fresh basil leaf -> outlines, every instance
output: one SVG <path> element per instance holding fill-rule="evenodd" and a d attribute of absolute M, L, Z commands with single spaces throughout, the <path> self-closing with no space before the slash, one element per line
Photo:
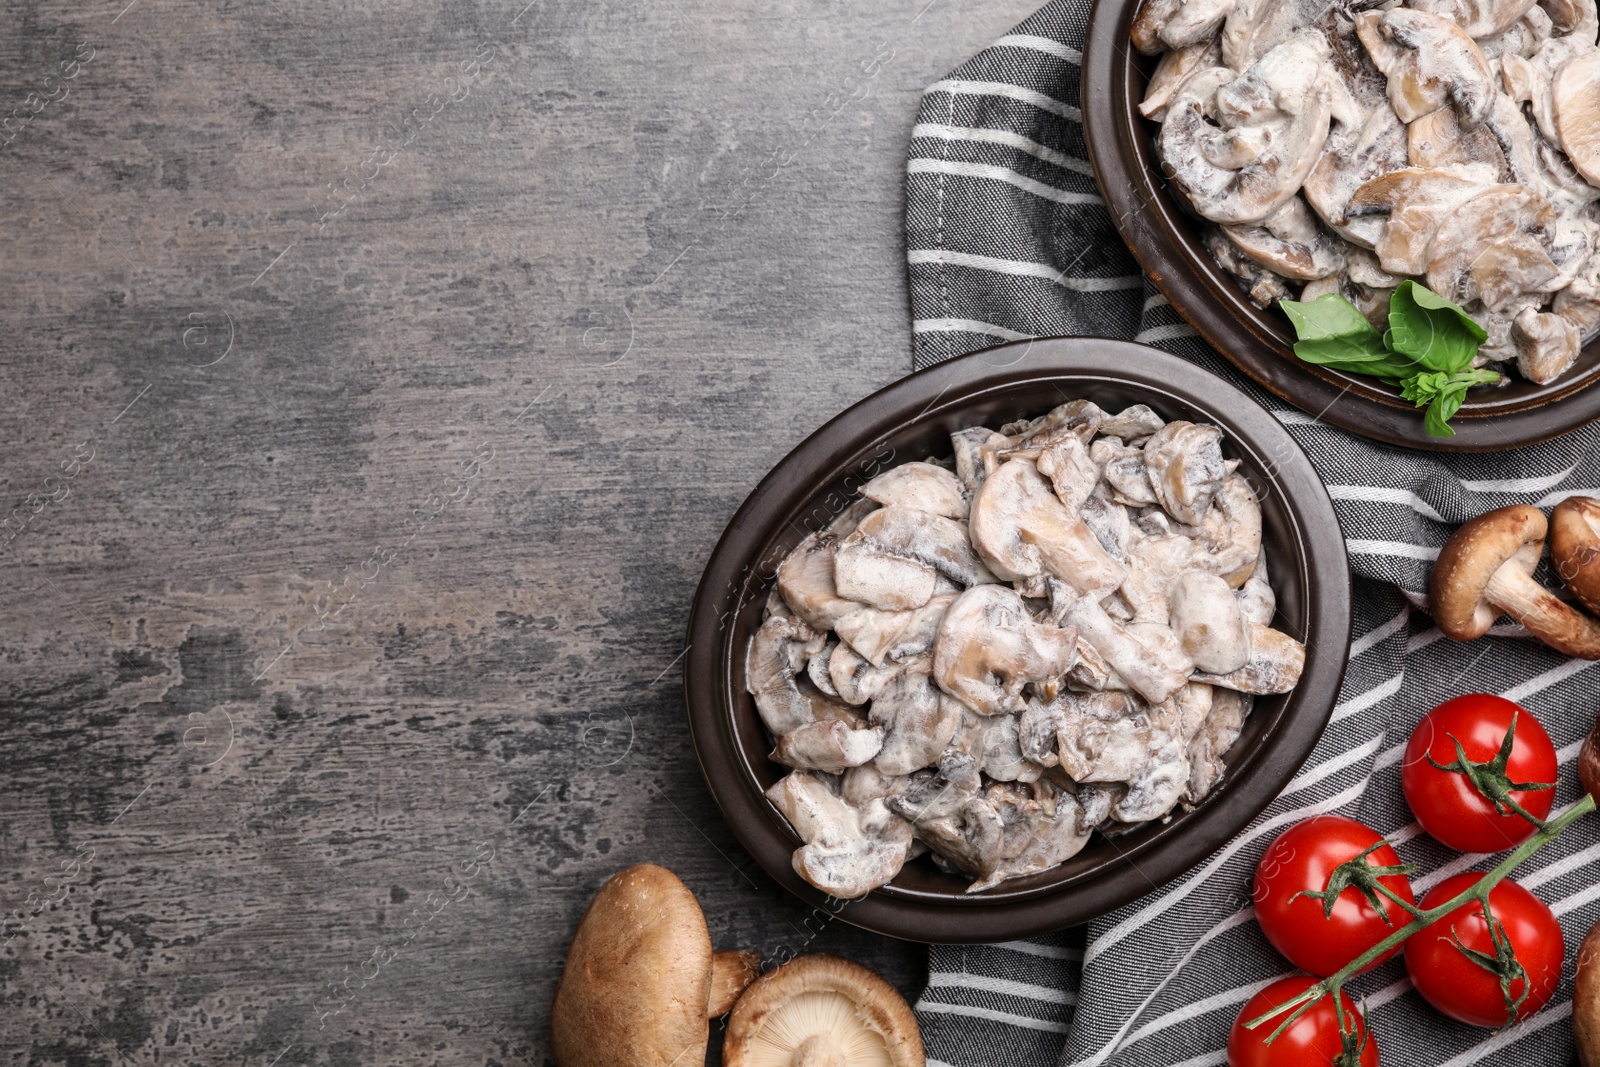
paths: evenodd
<path fill-rule="evenodd" d="M 1391 296 L 1389 319 L 1390 329 L 1384 338 L 1394 350 L 1412 358 L 1430 370 L 1452 374 L 1468 369 L 1479 347 L 1487 338 L 1487 332 L 1455 304 L 1408 279 L 1401 282 Z"/>
<path fill-rule="evenodd" d="M 1424 419 L 1425 432 L 1430 436 L 1439 437 L 1455 436 L 1455 431 L 1447 423 L 1458 412 L 1464 401 L 1469 384 L 1463 381 L 1451 381 L 1434 398 L 1428 406 Z"/>
<path fill-rule="evenodd" d="M 1420 372 L 1402 382 L 1402 396 L 1419 407 L 1428 404 L 1445 389 L 1450 376 L 1442 372 Z"/>
<path fill-rule="evenodd" d="M 1354 305 L 1338 294 L 1325 294 L 1313 301 L 1305 302 L 1283 300 L 1279 303 L 1295 328 L 1298 340 L 1294 346 L 1296 356 L 1307 362 L 1342 369 L 1344 364 L 1386 361 L 1391 357 L 1381 336 Z"/>

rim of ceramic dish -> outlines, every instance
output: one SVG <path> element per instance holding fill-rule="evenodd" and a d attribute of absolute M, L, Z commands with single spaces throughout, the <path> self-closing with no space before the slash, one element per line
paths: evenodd
<path fill-rule="evenodd" d="M 687 635 L 685 698 L 693 745 L 712 794 L 738 840 L 766 872 L 793 894 L 855 925 L 895 937 L 928 942 L 993 942 L 1070 926 L 1111 910 L 1185 873 L 1240 831 L 1275 798 L 1308 757 L 1331 714 L 1348 654 L 1351 604 L 1349 562 L 1333 505 L 1308 458 L 1276 418 L 1235 387 L 1182 358 L 1136 343 L 1096 338 L 1060 338 L 1010 343 L 966 355 L 910 375 L 858 402 L 812 434 L 771 470 L 735 513 L 708 561 L 693 604 Z M 939 872 L 926 859 L 909 864 L 891 883 L 855 901 L 839 901 L 810 886 L 793 869 L 791 855 L 802 842 L 763 792 L 789 770 L 767 760 L 770 742 L 744 686 L 744 648 L 759 622 L 779 560 L 811 530 L 822 528 L 869 475 L 895 461 L 949 452 L 947 433 L 969 424 L 995 425 L 1038 414 L 1079 395 L 1119 404 L 1146 402 L 1166 417 L 1192 417 L 1220 425 L 1230 454 L 1261 496 L 1282 626 L 1306 642 L 1308 660 L 1299 686 L 1287 696 L 1259 697 L 1221 782 L 1197 808 L 1111 839 L 1097 835 L 1083 853 L 1057 868 L 968 895 L 965 879 Z"/>
<path fill-rule="evenodd" d="M 1155 59 L 1139 55 L 1129 44 L 1129 33 L 1141 0 L 1094 0 L 1086 36 L 1080 93 L 1087 148 L 1100 191 L 1123 239 L 1143 269 L 1181 317 L 1233 365 L 1264 388 L 1311 415 L 1365 437 L 1405 447 L 1444 452 L 1495 452 L 1532 444 L 1575 430 L 1600 416 L 1600 389 L 1591 388 L 1600 377 L 1600 336 L 1585 344 L 1576 364 L 1557 381 L 1543 386 L 1518 380 L 1492 391 L 1476 390 L 1453 419 L 1454 437 L 1430 438 L 1423 430 L 1422 412 L 1384 383 L 1303 363 L 1292 355 L 1293 332 L 1282 313 L 1256 307 L 1232 280 L 1219 269 L 1199 241 L 1198 226 L 1161 177 L 1150 123 L 1136 110 Z"/>

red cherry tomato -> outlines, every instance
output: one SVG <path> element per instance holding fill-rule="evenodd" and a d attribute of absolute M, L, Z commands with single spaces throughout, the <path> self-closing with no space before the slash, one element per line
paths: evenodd
<path fill-rule="evenodd" d="M 1256 917 L 1268 941 L 1294 965 L 1319 976 L 1330 975 L 1411 920 L 1406 911 L 1374 889 L 1383 909 L 1381 913 L 1356 886 L 1346 886 L 1335 899 L 1331 914 L 1325 914 L 1324 900 L 1301 895 L 1305 891 L 1324 894 L 1337 868 L 1377 844 L 1365 860 L 1374 867 L 1398 867 L 1401 860 L 1377 832 L 1358 821 L 1335 815 L 1322 815 L 1297 823 L 1271 842 L 1257 867 L 1253 895 Z M 1407 877 L 1402 873 L 1379 876 L 1376 880 L 1410 904 L 1415 900 Z M 1371 969 L 1402 950 L 1398 945 L 1364 969 Z"/>
<path fill-rule="evenodd" d="M 1407 941 L 1406 965 L 1415 988 L 1431 1005 L 1450 1017 L 1469 1024 L 1496 1028 L 1506 1025 L 1508 1010 L 1496 973 L 1478 965 L 1456 946 L 1451 930 L 1466 948 L 1496 956 L 1495 944 L 1479 903 L 1471 902 L 1416 933 Z M 1547 905 L 1509 878 L 1496 885 L 1489 894 L 1490 909 L 1527 978 L 1517 977 L 1509 987 L 1513 999 L 1528 993 L 1515 1014 L 1518 1021 L 1534 1013 L 1551 999 L 1560 982 L 1564 951 L 1561 927 Z M 1439 906 L 1474 885 L 1483 874 L 1469 871 L 1447 879 L 1428 893 L 1421 904 L 1424 910 Z"/>
<path fill-rule="evenodd" d="M 1269 1045 L 1266 1040 L 1279 1026 L 1288 1013 L 1265 1022 L 1254 1030 L 1245 1029 L 1244 1024 L 1302 992 L 1318 980 L 1309 976 L 1297 975 L 1273 982 L 1249 1000 L 1232 1026 L 1227 1047 L 1227 1067 L 1324 1067 L 1335 1062 L 1345 1047 L 1332 997 L 1324 995 L 1317 1004 Z M 1363 1067 L 1377 1067 L 1379 1060 L 1377 1044 L 1366 1029 L 1365 1021 L 1349 996 L 1341 991 L 1340 1002 L 1345 1014 L 1346 1026 L 1352 1037 L 1352 1047 L 1360 1049 L 1358 1063 Z"/>
<path fill-rule="evenodd" d="M 1531 837 L 1537 827 L 1508 807 L 1502 815 L 1463 773 L 1441 770 L 1431 764 L 1450 765 L 1459 760 L 1454 741 L 1459 741 L 1467 759 L 1480 765 L 1494 760 L 1515 720 L 1515 738 L 1504 773 L 1511 783 L 1554 783 L 1558 777 L 1556 752 L 1547 732 L 1531 713 L 1505 698 L 1486 694 L 1467 694 L 1444 702 L 1424 717 L 1409 739 L 1402 769 L 1402 788 L 1410 807 L 1425 830 L 1443 844 L 1464 852 L 1494 852 L 1511 848 Z M 1554 789 L 1510 790 L 1507 797 L 1541 821 L 1548 816 L 1554 800 Z"/>

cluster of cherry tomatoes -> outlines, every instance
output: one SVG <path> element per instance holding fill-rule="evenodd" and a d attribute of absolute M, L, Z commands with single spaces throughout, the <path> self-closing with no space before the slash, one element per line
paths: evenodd
<path fill-rule="evenodd" d="M 1228 1045 L 1228 1067 L 1287 1067 L 1315 1062 L 1377 1067 L 1378 1050 L 1356 1005 L 1341 990 L 1338 1003 L 1326 996 L 1268 1044 L 1279 1019 L 1249 1030 L 1245 1025 L 1346 966 L 1412 920 L 1408 907 L 1435 909 L 1476 884 L 1483 874 L 1471 871 L 1443 879 L 1416 902 L 1406 867 L 1382 835 L 1357 820 L 1324 814 L 1291 826 L 1270 844 L 1257 867 L 1254 885 L 1255 914 L 1266 937 L 1289 962 L 1307 973 L 1274 981 L 1249 1000 L 1233 1026 Z M 1552 810 L 1558 758 L 1548 734 L 1530 713 L 1504 698 L 1474 693 L 1447 701 L 1425 716 L 1409 740 L 1402 768 L 1403 792 L 1421 828 L 1446 846 L 1469 853 L 1499 852 L 1527 841 Z M 1475 900 L 1447 914 L 1361 968 L 1366 971 L 1403 951 L 1408 974 L 1417 991 L 1442 1013 L 1468 1024 L 1497 1028 L 1535 1013 L 1552 997 L 1559 983 L 1564 953 L 1561 929 L 1550 907 L 1508 877 L 1489 891 L 1489 922 Z M 1364 886 L 1352 883 L 1352 859 L 1368 867 Z"/>

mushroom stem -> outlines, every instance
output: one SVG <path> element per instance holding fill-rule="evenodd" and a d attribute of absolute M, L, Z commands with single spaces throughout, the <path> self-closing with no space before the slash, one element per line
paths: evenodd
<path fill-rule="evenodd" d="M 1485 600 L 1516 619 L 1543 643 L 1569 656 L 1591 660 L 1600 659 L 1600 623 L 1575 610 L 1536 582 L 1509 560 L 1492 574 L 1485 589 Z"/>
<path fill-rule="evenodd" d="M 1579 949 L 1573 992 L 1572 1023 L 1580 1067 L 1600 1067 L 1600 922 L 1589 931 Z"/>
<path fill-rule="evenodd" d="M 713 1018 L 727 1014 L 744 990 L 760 975 L 760 955 L 749 951 L 726 950 L 715 952 L 712 957 L 711 985 L 707 1015 Z"/>

